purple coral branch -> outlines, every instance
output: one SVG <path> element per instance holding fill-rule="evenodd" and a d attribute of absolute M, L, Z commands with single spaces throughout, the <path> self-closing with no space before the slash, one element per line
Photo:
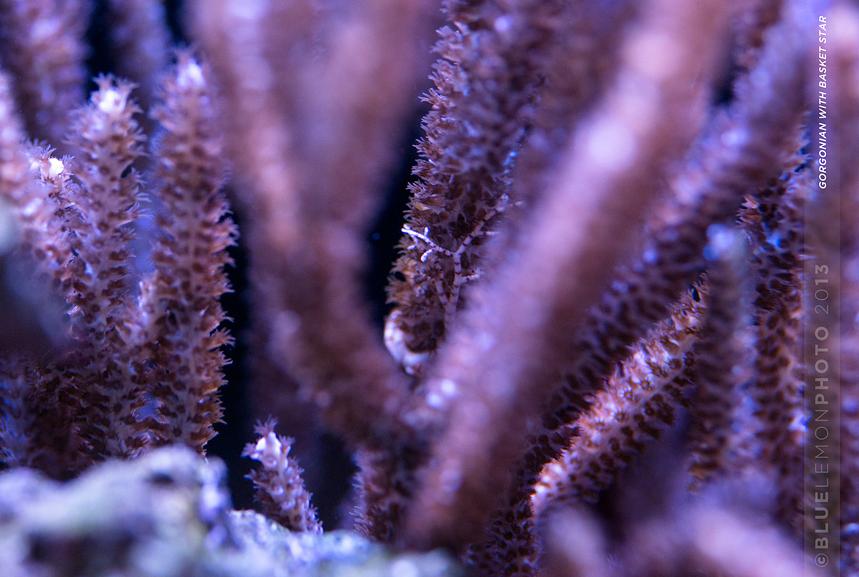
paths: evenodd
<path fill-rule="evenodd" d="M 224 382 L 222 368 L 226 362 L 222 348 L 232 341 L 223 327 L 224 315 L 218 299 L 229 290 L 225 268 L 231 261 L 227 251 L 237 235 L 222 190 L 225 168 L 221 135 L 217 131 L 217 109 L 208 67 L 187 53 L 179 52 L 175 66 L 164 81 L 162 102 L 152 113 L 162 129 L 156 149 L 155 195 L 160 204 L 156 220 L 159 235 L 153 254 L 155 274 L 144 280 L 141 293 L 142 323 L 139 346 L 148 352 L 146 360 L 156 367 L 145 377 L 154 381 L 152 392 L 156 403 L 157 443 L 182 442 L 200 451 L 215 434 L 213 427 L 223 416 L 217 393 Z"/>
<path fill-rule="evenodd" d="M 251 473 L 249 477 L 255 485 L 257 499 L 268 516 L 292 531 L 316 533 L 322 533 L 322 527 L 310 502 L 310 496 L 305 487 L 301 476 L 302 471 L 290 454 L 294 440 L 277 435 L 274 431 L 276 425 L 275 421 L 268 421 L 257 426 L 256 431 L 259 437 L 256 443 L 247 444 L 242 455 L 259 462 L 261 467 Z"/>

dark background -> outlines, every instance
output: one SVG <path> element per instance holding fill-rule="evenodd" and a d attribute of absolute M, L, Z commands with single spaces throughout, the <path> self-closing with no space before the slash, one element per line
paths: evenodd
<path fill-rule="evenodd" d="M 243 240 L 239 237 L 239 244 L 230 251 L 236 264 L 228 270 L 233 291 L 221 299 L 227 315 L 231 320 L 228 326 L 237 343 L 226 351 L 231 363 L 225 369 L 227 384 L 221 393 L 225 411 L 224 422 L 216 427 L 218 434 L 207 446 L 208 454 L 224 459 L 230 473 L 230 487 L 236 508 L 249 508 L 252 504 L 252 485 L 245 477 L 252 467 L 252 461 L 240 456 L 244 445 L 254 439 L 253 429 L 255 421 L 268 415 L 254 415 L 252 409 L 247 345 L 253 304 L 247 296 L 247 256 Z M 364 279 L 366 298 L 370 305 L 374 321 L 381 335 L 386 306 L 385 289 L 388 275 L 396 253 L 395 248 L 408 198 L 406 187 L 415 155 L 413 144 L 419 136 L 419 122 L 422 112 L 417 101 L 412 122 L 405 130 L 398 151 L 401 160 L 392 169 L 382 190 L 384 195 L 378 216 L 367 234 L 368 267 Z M 326 528 L 333 528 L 348 521 L 343 513 L 344 500 L 349 494 L 354 467 L 350 457 L 336 436 L 325 434 L 322 440 L 322 463 L 311 464 L 319 473 L 309 476 L 315 504 Z M 109 24 L 104 0 L 97 0 L 87 35 L 90 50 L 87 64 L 91 78 L 102 73 L 113 73 L 115 68 L 108 30 Z M 192 43 L 186 32 L 183 0 L 165 0 L 168 24 L 174 44 L 181 46 Z M 241 229 L 243 216 L 239 213 L 233 215 Z M 289 424 L 281 423 L 287 430 Z"/>

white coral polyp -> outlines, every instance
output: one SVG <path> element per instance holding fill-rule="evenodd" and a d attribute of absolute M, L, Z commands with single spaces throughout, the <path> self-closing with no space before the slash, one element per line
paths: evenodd
<path fill-rule="evenodd" d="M 192 60 L 189 61 L 180 66 L 178 70 L 177 81 L 180 88 L 204 87 L 205 82 L 202 70 L 199 64 Z"/>
<path fill-rule="evenodd" d="M 114 88 L 109 88 L 101 92 L 97 105 L 100 111 L 104 112 L 106 114 L 115 114 L 122 111 L 126 103 L 126 96 L 118 90 Z"/>
<path fill-rule="evenodd" d="M 265 468 L 276 468 L 281 460 L 281 455 L 283 451 L 283 445 L 273 431 L 261 437 L 256 444 L 254 452 L 249 456 L 262 463 Z"/>

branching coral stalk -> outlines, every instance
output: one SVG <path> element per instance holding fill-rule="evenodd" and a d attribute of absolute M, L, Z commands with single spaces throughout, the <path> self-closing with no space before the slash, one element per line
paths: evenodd
<path fill-rule="evenodd" d="M 706 317 L 711 296 L 709 287 L 701 286 L 688 295 L 668 319 L 658 324 L 644 341 L 632 349 L 630 356 L 619 366 L 604 388 L 597 392 L 587 411 L 577 419 L 575 427 L 578 432 L 571 445 L 558 458 L 544 466 L 536 485 L 532 502 L 538 518 L 552 508 L 569 501 L 592 502 L 614 479 L 618 471 L 624 467 L 649 439 L 658 437 L 661 426 L 672 423 L 677 409 L 692 383 L 689 377 L 695 372 L 691 351 L 697 341 Z"/>
<path fill-rule="evenodd" d="M 331 47 L 325 70 L 309 86 L 319 98 L 308 98 L 310 116 L 318 123 L 314 130 L 303 133 L 308 149 L 302 163 L 314 167 L 314 174 L 302 174 L 302 233 L 311 242 L 296 253 L 297 245 L 287 247 L 285 278 L 305 278 L 317 281 L 281 286 L 281 310 L 301 313 L 305 330 L 293 331 L 290 323 L 281 323 L 275 329 L 274 346 L 291 358 L 297 375 L 307 382 L 317 381 L 312 395 L 334 427 L 356 440 L 362 437 L 376 445 L 381 438 L 368 439 L 384 429 L 395 435 L 403 434 L 401 419 L 406 390 L 404 381 L 396 374 L 386 354 L 371 335 L 355 284 L 363 261 L 355 251 L 362 231 L 374 207 L 372 188 L 378 183 L 379 171 L 389 159 L 387 150 L 395 123 L 407 109 L 403 96 L 422 60 L 409 49 L 399 54 L 398 65 L 392 66 L 385 53 L 389 50 L 403 51 L 413 37 L 420 35 L 420 20 L 426 5 L 420 0 L 395 4 L 377 0 L 368 3 L 352 22 L 343 22 L 345 27 Z M 268 220 L 265 225 L 270 239 L 279 225 Z M 350 135 L 360 135 L 360 140 L 350 144 Z M 361 422 L 374 413 L 373 423 Z M 350 86 L 344 95 L 339 86 Z M 360 146 L 362 158 L 353 153 Z"/>
<path fill-rule="evenodd" d="M 224 179 L 224 162 L 220 135 L 217 131 L 216 110 L 208 69 L 188 54 L 180 52 L 177 64 L 164 83 L 163 102 L 152 113 L 163 129 L 157 145 L 156 196 L 161 204 L 157 217 L 159 236 L 153 255 L 156 273 L 144 283 L 141 306 L 145 317 L 140 346 L 146 348 L 155 367 L 149 376 L 154 382 L 153 395 L 157 402 L 158 442 L 182 442 L 200 451 L 214 434 L 213 425 L 221 420 L 222 410 L 216 394 L 224 381 L 222 371 L 225 360 L 222 347 L 231 341 L 221 325 L 225 317 L 218 300 L 229 289 L 224 268 L 230 261 L 227 251 L 237 232 L 228 216 L 226 200 L 221 190 Z"/>
<path fill-rule="evenodd" d="M 143 137 L 133 116 L 140 111 L 130 96 L 131 86 L 108 78 L 100 78 L 89 104 L 74 114 L 69 142 L 76 154 L 72 171 L 81 185 L 69 190 L 70 198 L 80 213 L 80 219 L 69 219 L 69 229 L 75 256 L 69 264 L 70 277 L 68 298 L 74 306 L 71 312 L 74 332 L 81 345 L 70 371 L 78 372 L 72 379 L 82 395 L 87 414 L 80 416 L 85 438 L 91 445 L 95 457 L 132 455 L 141 448 L 142 442 L 134 413 L 142 402 L 142 395 L 132 375 L 127 354 L 133 328 L 128 270 L 129 256 L 128 244 L 132 236 L 132 225 L 138 214 L 139 178 L 130 167 L 142 152 Z"/>
<path fill-rule="evenodd" d="M 747 243 L 741 232 L 714 224 L 709 231 L 710 242 L 704 254 L 710 263 L 707 274 L 710 297 L 707 316 L 701 336 L 694 349 L 695 367 L 693 378 L 696 390 L 690 413 L 691 426 L 690 445 L 692 456 L 690 471 L 698 486 L 715 476 L 736 473 L 740 470 L 744 440 L 737 430 L 742 401 L 742 387 L 751 379 L 752 347 L 752 286 L 747 281 L 749 274 L 746 264 L 749 254 Z"/>
<path fill-rule="evenodd" d="M 5 73 L 0 73 L 0 199 L 9 204 L 17 224 L 18 250 L 33 258 L 44 283 L 59 287 L 66 278 L 64 267 L 71 255 L 71 247 L 63 232 L 61 220 L 51 196 L 68 181 L 63 162 L 33 148 L 29 154 L 24 145 L 23 127 L 15 112 L 12 94 Z M 73 449 L 67 456 L 64 449 L 71 449 L 73 434 L 70 428 L 70 407 L 60 403 L 49 371 L 34 370 L 32 359 L 4 358 L 2 364 L 3 391 L 1 435 L 2 459 L 7 465 L 40 466 L 53 474 L 67 470 L 69 463 L 75 460 Z M 54 435 L 66 438 L 58 444 Z"/>
<path fill-rule="evenodd" d="M 614 480 L 617 473 L 641 450 L 645 443 L 659 435 L 660 427 L 673 422 L 676 410 L 691 385 L 690 376 L 695 371 L 690 351 L 697 340 L 707 312 L 707 293 L 699 286 L 683 300 L 667 319 L 658 324 L 646 338 L 630 351 L 630 355 L 619 365 L 604 387 L 595 396 L 588 411 L 572 426 L 578 433 L 559 457 L 544 466 L 534 487 L 534 495 L 524 495 L 492 520 L 488 533 L 488 541 L 479 552 L 478 562 L 490 566 L 493 559 L 497 565 L 485 574 L 532 575 L 536 574 L 537 550 L 535 524 L 545 520 L 548 509 L 558 510 L 564 505 L 591 501 Z"/>
<path fill-rule="evenodd" d="M 301 97 L 305 81 L 300 64 L 292 55 L 315 27 L 315 13 L 312 2 L 301 0 L 284 4 L 281 10 L 274 3 L 257 0 L 248 2 L 228 0 L 214 5 L 208 3 L 202 4 L 193 13 L 196 34 L 207 51 L 224 94 L 226 109 L 231 112 L 224 120 L 229 137 L 227 144 L 237 171 L 236 178 L 243 188 L 253 188 L 244 192 L 246 204 L 280 222 L 284 239 L 294 243 L 299 235 L 299 203 L 297 185 L 298 159 L 294 157 L 297 135 L 288 123 Z M 251 243 L 264 242 L 261 233 L 252 229 L 250 233 Z M 274 62 L 274 46 L 278 36 L 277 47 L 284 58 Z M 290 80 L 279 81 L 282 76 Z"/>
<path fill-rule="evenodd" d="M 272 420 L 257 426 L 258 442 L 246 445 L 243 455 L 261 463 L 261 467 L 251 473 L 249 477 L 256 487 L 256 497 L 266 515 L 292 531 L 322 533 L 322 527 L 310 502 L 310 495 L 305 488 L 301 476 L 302 470 L 289 455 L 293 440 L 278 435 L 274 432 L 275 424 Z"/>
<path fill-rule="evenodd" d="M 422 360 L 437 348 L 460 305 L 466 284 L 480 275 L 485 241 L 509 203 L 510 174 L 517 151 L 533 113 L 532 104 L 552 48 L 558 38 L 559 22 L 565 22 L 563 3 L 556 0 L 517 0 L 501 4 L 485 1 L 448 0 L 445 4 L 448 25 L 441 29 L 435 51 L 439 56 L 431 76 L 435 86 L 423 97 L 432 108 L 423 120 L 424 138 L 417 144 L 421 157 L 412 173 L 420 179 L 410 186 L 411 198 L 399 257 L 389 289 L 389 301 L 397 304 L 388 319 L 388 331 L 397 337 L 389 340 L 389 348 L 410 373 L 419 371 Z"/>
<path fill-rule="evenodd" d="M 14 76 L 17 101 L 31 137 L 46 139 L 52 143 L 62 143 L 68 128 L 68 112 L 81 104 L 84 98 L 85 69 L 84 65 L 85 51 L 83 40 L 90 6 L 88 0 L 1 0 L 0 5 L 0 62 Z"/>
<path fill-rule="evenodd" d="M 295 135 L 287 121 L 296 116 L 296 100 L 300 101 L 307 71 L 303 57 L 311 48 L 319 27 L 316 3 L 304 0 L 274 3 L 254 1 L 201 2 L 193 12 L 194 31 L 208 55 L 227 113 L 220 120 L 226 134 L 225 145 L 235 171 L 232 177 L 238 209 L 249 216 L 259 213 L 280 224 L 282 242 L 299 243 L 299 203 L 296 179 L 299 160 L 294 157 Z M 270 309 L 255 306 L 251 312 L 254 329 L 249 348 L 253 384 L 250 388 L 259 416 L 276 415 L 291 435 L 299 437 L 298 450 L 307 450 L 309 445 L 302 436 L 314 431 L 301 428 L 315 417 L 312 404 L 300 395 L 300 387 L 289 367 L 283 367 L 282 352 L 270 348 L 272 328 Z M 270 281 L 265 267 L 251 265 L 253 302 L 276 300 L 279 285 L 276 277 Z M 254 261 L 257 248 L 265 254 L 267 241 L 258 226 L 246 226 L 242 233 Z"/>
<path fill-rule="evenodd" d="M 290 247 L 288 254 L 298 266 L 286 278 L 303 279 L 300 284 L 280 285 L 281 311 L 301 311 L 307 331 L 275 329 L 274 349 L 283 349 L 295 367 L 298 378 L 315 383 L 312 396 L 332 426 L 361 447 L 359 487 L 361 499 L 359 526 L 368 537 L 391 541 L 414 490 L 414 454 L 424 448 L 404 416 L 408 402 L 407 387 L 383 348 L 372 337 L 356 284 L 362 269 L 362 259 L 354 252 L 376 207 L 374 190 L 391 159 L 390 152 L 397 125 L 408 110 L 410 89 L 425 67 L 414 41 L 421 38 L 433 3 L 422 0 L 371 0 L 336 36 L 322 74 L 308 85 L 312 95 L 307 115 L 318 124 L 305 133 L 309 156 L 303 158 L 305 166 L 314 168 L 314 174 L 304 173 L 302 205 L 305 219 L 305 236 L 322 242 L 311 241 L 309 253 Z M 389 60 L 389 51 L 399 54 L 395 65 Z M 266 230 L 278 224 L 268 220 Z M 373 481 L 382 478 L 390 480 L 380 484 Z"/>
<path fill-rule="evenodd" d="M 800 324 L 802 312 L 802 229 L 803 207 L 813 183 L 808 172 L 797 166 L 804 160 L 799 156 L 780 178 L 749 198 L 742 212 L 743 223 L 753 240 L 753 262 L 757 275 L 755 302 L 758 332 L 756 341 L 755 374 L 752 392 L 756 400 L 764 462 L 776 470 L 781 494 L 779 516 L 801 531 L 802 507 L 802 463 L 805 425 L 801 375 Z"/>
<path fill-rule="evenodd" d="M 463 327 L 446 345 L 427 392 L 430 403 L 442 411 L 452 397 L 458 396 L 449 415 L 447 429 L 436 444 L 436 462 L 428 469 L 410 525 L 413 542 L 460 547 L 479 538 L 483 524 L 507 485 L 509 470 L 520 454 L 523 435 L 557 378 L 570 334 L 606 285 L 613 266 L 624 254 L 633 235 L 621 233 L 635 228 L 641 213 L 659 190 L 657 175 L 688 141 L 700 119 L 703 91 L 686 80 L 691 76 L 708 77 L 725 14 L 722 5 L 707 3 L 668 8 L 654 3 L 646 23 L 624 48 L 624 65 L 604 103 L 582 124 L 543 203 L 536 209 L 523 240 L 465 319 Z M 684 119 L 668 129 L 660 111 L 674 108 Z M 669 49 L 677 57 L 664 61 L 655 56 Z"/>

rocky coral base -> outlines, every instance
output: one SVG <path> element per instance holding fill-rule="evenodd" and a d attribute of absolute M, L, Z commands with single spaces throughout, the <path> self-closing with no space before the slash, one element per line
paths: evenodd
<path fill-rule="evenodd" d="M 67 483 L 58 483 L 24 468 L 0 474 L 0 576 L 9 577 L 262 577 L 382 576 L 437 577 L 457 576 L 462 572 L 442 553 L 417 554 L 395 553 L 349 532 L 338 531 L 324 534 L 294 533 L 251 511 L 233 511 L 225 483 L 225 467 L 216 459 L 205 460 L 186 448 L 161 448 L 134 462 L 108 462 Z"/>

